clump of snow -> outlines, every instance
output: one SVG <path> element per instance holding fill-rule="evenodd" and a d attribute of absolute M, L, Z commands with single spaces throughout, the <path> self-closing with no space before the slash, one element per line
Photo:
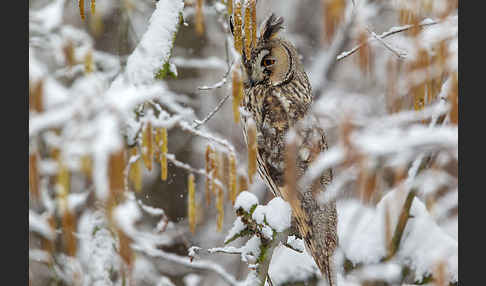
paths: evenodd
<path fill-rule="evenodd" d="M 29 229 L 36 232 L 40 234 L 46 238 L 52 240 L 55 238 L 55 232 L 50 226 L 47 220 L 47 216 L 46 214 L 42 215 L 38 215 L 38 214 L 31 210 L 29 210 Z"/>
<path fill-rule="evenodd" d="M 384 237 L 384 220 L 383 215 L 378 215 L 373 208 L 364 206 L 356 201 L 337 201 L 338 217 L 338 234 L 340 242 L 340 246 L 343 250 L 347 258 L 355 263 L 362 262 L 366 264 L 371 263 L 377 263 L 386 253 Z"/>
<path fill-rule="evenodd" d="M 121 261 L 114 247 L 116 242 L 109 229 L 104 216 L 101 212 L 85 212 L 81 217 L 79 222 L 78 229 L 80 240 L 80 245 L 78 253 L 79 258 L 86 274 L 85 278 L 88 285 L 114 285 L 111 279 L 112 274 L 119 270 L 121 266 Z"/>
<path fill-rule="evenodd" d="M 238 210 L 236 209 L 242 208 L 244 211 L 249 212 L 251 208 L 255 205 L 258 205 L 258 198 L 253 194 L 247 191 L 244 191 L 240 193 L 236 199 L 234 206 L 234 209 Z"/>
<path fill-rule="evenodd" d="M 402 268 L 400 265 L 393 263 L 386 263 L 384 264 L 380 264 L 366 265 L 358 270 L 352 272 L 350 276 L 356 276 L 362 281 L 371 281 L 376 280 L 381 281 L 385 281 L 393 285 L 399 283 L 401 276 L 402 272 Z"/>
<path fill-rule="evenodd" d="M 81 193 L 73 193 L 69 194 L 67 199 L 68 201 L 68 208 L 73 211 L 79 209 L 86 201 L 88 197 L 89 193 L 90 192 L 85 192 Z"/>
<path fill-rule="evenodd" d="M 126 200 L 125 202 L 119 205 L 114 209 L 113 214 L 115 220 L 119 228 L 128 235 L 136 233 L 135 224 L 142 216 L 142 214 L 137 204 L 134 200 Z"/>
<path fill-rule="evenodd" d="M 195 246 L 191 246 L 188 250 L 188 256 L 192 258 L 199 258 L 199 254 L 198 254 L 201 249 L 201 247 Z"/>
<path fill-rule="evenodd" d="M 238 248 L 238 247 L 229 246 L 212 248 L 208 249 L 208 253 L 213 253 L 220 252 L 225 253 L 240 254 L 242 262 L 251 263 L 255 262 L 260 253 L 261 240 L 258 236 L 254 235 L 251 239 L 248 240 L 244 246 Z"/>
<path fill-rule="evenodd" d="M 169 59 L 171 52 L 174 36 L 177 30 L 179 21 L 179 16 L 182 11 L 184 4 L 182 0 L 161 0 L 156 3 L 156 8 L 149 21 L 148 27 L 139 44 L 134 51 L 129 57 L 127 61 L 126 72 L 130 81 L 134 84 L 141 84 L 152 83 L 156 74 Z"/>
<path fill-rule="evenodd" d="M 266 222 L 274 229 L 278 232 L 281 232 L 290 227 L 291 221 L 291 208 L 289 204 L 280 197 L 276 197 L 269 202 L 266 206 L 258 206 L 252 216 L 258 223 L 263 223 L 262 215 L 266 218 Z"/>
<path fill-rule="evenodd" d="M 301 239 L 299 239 L 293 235 L 291 236 L 289 236 L 287 240 L 287 244 L 294 249 L 302 252 L 305 250 L 305 246 L 303 240 Z"/>
<path fill-rule="evenodd" d="M 242 252 L 242 259 L 245 263 L 250 261 L 248 259 L 252 256 L 255 258 L 259 256 L 260 255 L 260 251 L 261 241 L 259 237 L 255 236 L 252 237 L 252 238 L 247 241 L 245 245 L 241 248 Z"/>
<path fill-rule="evenodd" d="M 237 217 L 233 224 L 233 226 L 228 233 L 228 234 L 224 240 L 225 241 L 227 241 L 233 237 L 238 234 L 246 228 L 246 226 L 242 221 L 240 217 Z"/>
<path fill-rule="evenodd" d="M 269 275 L 271 278 L 274 285 L 280 285 L 286 283 L 301 281 L 306 281 L 313 276 L 320 277 L 321 275 L 319 269 L 310 255 L 306 252 L 300 253 L 281 245 L 274 249 L 272 260 L 269 267 Z"/>
<path fill-rule="evenodd" d="M 143 204 L 141 200 L 139 200 L 137 201 L 140 206 L 144 211 L 153 216 L 160 216 L 165 215 L 165 213 L 163 209 L 153 207 Z"/>
<path fill-rule="evenodd" d="M 39 10 L 35 11 L 29 11 L 29 21 L 35 22 L 38 25 L 32 25 L 32 28 L 38 29 L 42 31 L 50 31 L 57 27 L 61 26 L 63 15 L 63 11 L 65 0 L 56 0 Z M 36 26 L 39 25 L 39 27 Z"/>
<path fill-rule="evenodd" d="M 258 205 L 255 209 L 252 215 L 252 218 L 259 224 L 263 224 L 264 222 L 265 217 L 265 213 L 266 207 L 262 205 Z"/>
<path fill-rule="evenodd" d="M 267 239 L 272 240 L 273 238 L 273 233 L 274 233 L 271 227 L 270 227 L 266 225 L 264 225 L 261 230 L 261 232 L 264 236 Z"/>
<path fill-rule="evenodd" d="M 440 263 L 445 263 L 449 280 L 454 281 L 458 281 L 458 242 L 439 227 L 427 211 L 425 205 L 417 198 L 415 198 L 410 211 L 410 214 L 413 218 L 409 220 L 405 228 L 402 241 L 397 256 L 410 266 L 411 269 L 415 271 L 415 278 L 419 280 L 428 274 L 432 274 L 433 270 Z"/>
<path fill-rule="evenodd" d="M 340 246 L 346 257 L 354 263 L 361 263 L 370 264 L 377 263 L 386 255 L 385 230 L 385 215 L 388 210 L 390 221 L 390 229 L 394 231 L 407 193 L 399 188 L 391 191 L 385 195 L 375 208 L 365 206 L 354 200 L 338 202 L 338 234 L 340 241 Z M 427 275 L 432 273 L 439 263 L 445 263 L 450 281 L 458 281 L 458 243 L 455 239 L 437 225 L 419 198 L 415 197 L 410 210 L 411 217 L 405 227 L 399 249 L 394 257 L 398 263 L 408 265 L 415 273 L 418 280 Z"/>
<path fill-rule="evenodd" d="M 200 285 L 201 278 L 199 275 L 191 273 L 185 276 L 184 275 L 183 281 L 185 285 L 186 286 L 195 286 Z"/>

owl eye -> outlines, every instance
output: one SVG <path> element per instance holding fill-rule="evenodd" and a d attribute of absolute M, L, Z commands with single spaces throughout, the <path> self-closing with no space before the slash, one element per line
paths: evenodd
<path fill-rule="evenodd" d="M 262 64 L 264 67 L 268 67 L 274 65 L 276 61 L 274 60 L 276 59 L 267 58 L 265 59 L 263 59 Z"/>

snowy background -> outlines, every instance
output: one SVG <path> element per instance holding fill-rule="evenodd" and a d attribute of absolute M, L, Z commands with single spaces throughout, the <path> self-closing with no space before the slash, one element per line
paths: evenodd
<path fill-rule="evenodd" d="M 261 251 L 267 247 L 273 251 L 267 270 L 273 285 L 325 285 L 312 258 L 305 251 L 302 240 L 289 234 L 290 208 L 286 202 L 269 194 L 257 174 L 250 185 L 248 178 L 248 156 L 240 124 L 234 122 L 232 70 L 239 56 L 228 26 L 228 1 L 214 0 L 75 0 L 29 0 L 29 285 L 258 285 Z M 285 19 L 285 30 L 280 33 L 296 45 L 314 91 L 314 112 L 329 136 L 330 147 L 301 179 L 308 183 L 328 168 L 334 169 L 334 180 L 320 200 L 337 199 L 339 247 L 335 257 L 339 285 L 441 285 L 458 284 L 458 88 L 457 58 L 458 36 L 457 0 L 376 1 L 352 0 L 295 1 L 261 0 L 255 5 L 258 25 L 272 12 Z M 240 3 L 244 10 L 252 1 L 233 0 L 233 13 Z M 219 108 L 207 121 L 202 120 Z"/>

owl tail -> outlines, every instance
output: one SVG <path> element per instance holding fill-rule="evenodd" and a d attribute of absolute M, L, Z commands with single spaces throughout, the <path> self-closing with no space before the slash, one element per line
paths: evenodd
<path fill-rule="evenodd" d="M 303 201 L 303 209 L 306 215 L 307 220 L 297 219 L 300 233 L 304 239 L 307 250 L 312 256 L 317 265 L 320 270 L 322 275 L 327 281 L 329 286 L 337 286 L 337 274 L 333 255 L 338 244 L 337 228 L 337 214 L 334 201 L 323 206 L 318 206 L 311 196 L 304 196 Z"/>
<path fill-rule="evenodd" d="M 325 275 L 324 275 L 327 281 L 329 286 L 337 286 L 337 278 L 336 271 L 334 263 L 333 257 L 327 256 L 324 258 L 327 260 L 326 265 L 327 266 L 323 268 L 325 269 L 320 269 L 323 274 L 325 273 Z"/>

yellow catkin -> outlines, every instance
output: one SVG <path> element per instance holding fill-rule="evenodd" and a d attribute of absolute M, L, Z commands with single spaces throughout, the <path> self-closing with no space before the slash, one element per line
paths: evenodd
<path fill-rule="evenodd" d="M 458 74 L 455 72 L 452 76 L 452 82 L 451 87 L 449 93 L 449 98 L 448 98 L 451 103 L 450 116 L 450 120 L 452 124 L 457 125 L 458 123 L 458 94 Z"/>
<path fill-rule="evenodd" d="M 227 0 L 226 5 L 227 3 L 227 9 L 228 15 L 232 15 L 233 11 L 233 1 L 231 0 Z"/>
<path fill-rule="evenodd" d="M 63 52 L 66 64 L 70 68 L 75 64 L 76 64 L 75 56 L 74 55 L 74 45 L 72 41 L 68 40 L 66 44 L 63 47 Z"/>
<path fill-rule="evenodd" d="M 252 37 L 251 32 L 251 8 L 248 2 L 245 8 L 244 25 L 244 37 L 245 41 L 244 42 L 245 50 L 245 54 L 246 60 L 249 60 L 251 56 L 251 41 Z"/>
<path fill-rule="evenodd" d="M 79 12 L 82 20 L 84 21 L 85 19 L 84 2 L 84 0 L 79 0 Z"/>
<path fill-rule="evenodd" d="M 251 36 L 252 41 L 252 45 L 254 45 L 256 44 L 257 36 L 257 32 L 256 13 L 256 0 L 251 0 L 250 4 L 251 6 L 251 32 L 252 38 Z"/>
<path fill-rule="evenodd" d="M 134 260 L 134 254 L 130 245 L 132 241 L 123 231 L 119 230 L 117 231 L 119 243 L 119 252 L 120 256 L 126 264 L 129 268 L 132 264 Z"/>
<path fill-rule="evenodd" d="M 155 157 L 160 158 L 162 145 L 162 128 L 158 127 L 156 128 L 155 129 L 155 134 L 154 139 L 155 147 L 154 153 Z"/>
<path fill-rule="evenodd" d="M 371 50 L 369 44 L 367 44 L 368 35 L 367 31 L 363 30 L 359 34 L 358 38 L 358 42 L 361 43 L 365 43 L 358 52 L 358 56 L 357 58 L 359 67 L 362 73 L 366 75 L 367 74 L 371 71 Z"/>
<path fill-rule="evenodd" d="M 140 192 L 142 188 L 142 178 L 141 161 L 139 157 L 136 161 L 131 164 L 129 172 L 129 179 L 133 184 L 134 188 L 136 192 Z M 130 154 L 130 158 L 137 156 L 137 149 L 136 147 L 132 147 L 129 152 Z"/>
<path fill-rule="evenodd" d="M 161 128 L 161 147 L 160 151 L 161 155 L 160 154 L 161 170 L 161 180 L 166 181 L 167 179 L 167 175 L 168 171 L 167 162 L 168 142 L 167 133 L 167 129 L 165 128 Z"/>
<path fill-rule="evenodd" d="M 234 205 L 236 197 L 237 187 L 237 183 L 236 164 L 236 160 L 234 155 L 232 153 L 229 158 L 230 164 L 230 171 L 229 175 L 230 177 L 230 187 L 229 189 L 230 199 L 233 205 Z"/>
<path fill-rule="evenodd" d="M 239 124 L 240 118 L 240 114 L 239 109 L 242 97 L 243 90 L 242 89 L 242 83 L 240 75 L 238 68 L 234 68 L 236 69 L 233 69 L 232 78 L 232 85 L 233 107 L 234 122 Z"/>
<path fill-rule="evenodd" d="M 98 38 L 103 35 L 104 27 L 102 16 L 103 15 L 97 14 L 93 14 L 93 15 L 89 20 L 89 26 L 92 33 L 96 38 Z"/>
<path fill-rule="evenodd" d="M 34 152 L 29 155 L 29 189 L 31 194 L 33 198 L 37 199 L 39 196 L 39 184 L 38 163 L 38 152 Z"/>
<path fill-rule="evenodd" d="M 323 0 L 323 7 L 324 31 L 325 33 L 323 38 L 329 43 L 332 39 L 334 35 L 337 28 L 343 19 L 346 5 L 346 1 L 342 0 Z"/>
<path fill-rule="evenodd" d="M 237 198 L 238 194 L 242 192 L 243 191 L 248 191 L 248 187 L 247 180 L 246 176 L 240 174 L 239 176 L 238 174 L 238 193 L 236 195 Z"/>
<path fill-rule="evenodd" d="M 204 33 L 204 24 L 203 5 L 203 0 L 197 0 L 196 4 L 196 8 L 195 23 L 196 33 L 200 36 L 202 36 Z"/>
<path fill-rule="evenodd" d="M 142 137 L 142 155 L 145 167 L 150 171 L 152 170 L 153 151 L 152 136 L 152 127 L 150 122 L 147 122 L 144 126 Z"/>
<path fill-rule="evenodd" d="M 87 178 L 91 179 L 92 177 L 92 160 L 90 156 L 88 155 L 83 155 L 81 158 L 81 171 Z"/>
<path fill-rule="evenodd" d="M 217 214 L 217 231 L 221 231 L 222 229 L 223 222 L 224 216 L 224 205 L 223 207 L 224 194 L 223 190 L 219 185 L 216 187 L 217 191 L 217 198 L 216 202 Z"/>
<path fill-rule="evenodd" d="M 221 169 L 219 157 L 219 151 L 215 150 L 212 153 L 211 163 L 212 173 L 213 178 L 212 179 L 212 187 L 211 187 L 213 195 L 217 196 L 218 192 L 219 184 L 217 185 L 216 182 L 217 179 L 218 183 L 222 182 L 221 181 L 220 170 Z"/>
<path fill-rule="evenodd" d="M 196 224 L 196 209 L 195 194 L 195 190 L 194 175 L 191 173 L 188 177 L 188 217 L 190 230 L 193 234 L 194 233 Z"/>
<path fill-rule="evenodd" d="M 37 112 L 41 112 L 44 110 L 43 105 L 43 100 L 44 82 L 42 79 L 34 83 L 32 87 L 29 84 L 29 110 L 32 110 Z"/>
<path fill-rule="evenodd" d="M 92 52 L 90 49 L 85 55 L 84 59 L 84 63 L 85 73 L 88 74 L 92 72 L 93 72 L 93 57 Z"/>
<path fill-rule="evenodd" d="M 95 5 L 96 6 L 95 2 L 96 2 L 95 0 L 91 0 L 91 13 L 94 14 L 95 14 L 96 9 Z"/>
<path fill-rule="evenodd" d="M 254 121 L 250 120 L 249 119 L 247 128 L 248 150 L 248 176 L 250 184 L 254 183 L 253 182 L 253 176 L 256 172 L 257 158 L 257 152 L 256 131 L 256 127 Z"/>
<path fill-rule="evenodd" d="M 222 152 L 221 155 L 222 164 L 222 168 L 221 172 L 223 185 L 226 190 L 229 190 L 230 180 L 230 163 L 229 154 L 225 152 Z M 228 193 L 228 199 L 229 197 L 229 191 Z"/>
<path fill-rule="evenodd" d="M 76 244 L 76 236 L 75 238 L 74 233 L 76 230 L 76 219 L 72 212 L 66 208 L 65 209 L 62 218 L 62 228 L 65 248 L 66 250 L 66 254 L 73 257 L 76 256 L 77 245 Z"/>
<path fill-rule="evenodd" d="M 123 149 L 120 150 L 111 154 L 109 160 L 109 182 L 110 192 L 112 197 L 116 197 L 123 192 L 124 188 L 124 180 L 125 158 L 125 153 Z"/>
<path fill-rule="evenodd" d="M 59 190 L 59 195 L 61 198 L 65 197 L 69 193 L 70 183 L 70 175 L 69 171 L 67 167 L 63 161 L 61 156 L 58 156 L 58 167 L 57 182 Z"/>
<path fill-rule="evenodd" d="M 211 163 L 212 154 L 211 156 L 212 150 L 212 149 L 210 145 L 208 145 L 206 149 L 205 155 L 206 169 L 206 200 L 207 206 L 209 206 L 211 199 L 211 180 L 210 176 L 212 169 L 211 170 L 212 161 Z"/>
<path fill-rule="evenodd" d="M 237 52 L 241 55 L 243 46 L 242 43 L 242 12 L 241 1 L 237 1 L 235 4 L 234 19 L 234 46 Z"/>

